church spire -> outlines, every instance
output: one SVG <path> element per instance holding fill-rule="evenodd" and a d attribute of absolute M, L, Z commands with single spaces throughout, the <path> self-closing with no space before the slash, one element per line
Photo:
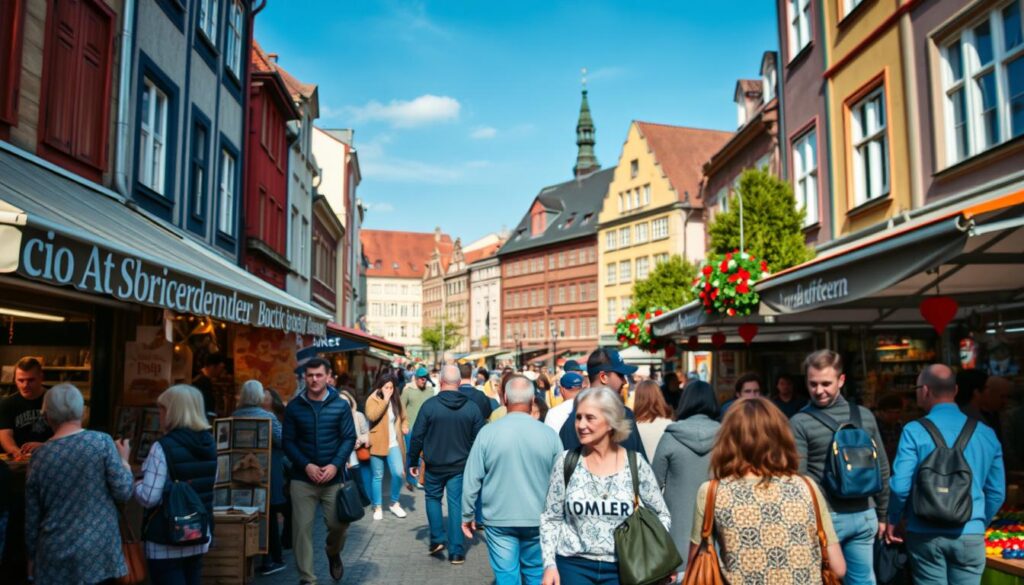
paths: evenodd
<path fill-rule="evenodd" d="M 586 79 L 587 69 L 582 68 L 582 98 L 578 122 L 576 128 L 578 151 L 577 160 L 573 170 L 575 177 L 580 177 L 598 170 L 600 166 L 594 153 L 595 140 L 594 136 L 595 130 L 587 98 Z"/>

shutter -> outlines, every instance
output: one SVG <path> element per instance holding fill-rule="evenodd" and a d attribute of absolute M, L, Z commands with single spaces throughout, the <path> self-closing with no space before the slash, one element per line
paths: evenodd
<path fill-rule="evenodd" d="M 69 155 L 73 153 L 72 146 L 75 104 L 75 97 L 79 92 L 77 88 L 80 34 L 81 30 L 80 15 L 81 0 L 54 0 L 50 35 L 47 41 L 47 49 L 50 55 L 46 83 L 47 87 L 44 140 L 50 146 Z M 85 90 L 80 92 L 82 99 L 87 99 Z"/>
<path fill-rule="evenodd" d="M 104 166 L 104 125 L 107 119 L 104 114 L 109 105 L 109 96 L 107 91 L 112 48 L 111 44 L 112 22 L 108 15 L 92 2 L 82 2 L 81 7 L 82 12 L 80 37 L 81 42 L 79 78 L 76 88 L 69 88 L 73 91 L 77 90 L 77 107 L 74 137 L 74 156 L 98 167 Z"/>

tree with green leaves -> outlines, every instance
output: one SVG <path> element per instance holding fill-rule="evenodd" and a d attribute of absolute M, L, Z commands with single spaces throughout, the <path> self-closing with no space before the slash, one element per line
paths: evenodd
<path fill-rule="evenodd" d="M 742 200 L 744 236 L 744 251 L 768 262 L 770 272 L 777 272 L 814 258 L 814 250 L 806 244 L 803 230 L 805 210 L 798 207 L 791 185 L 762 169 L 749 169 L 742 174 L 738 186 L 738 193 Z M 708 226 L 711 253 L 723 254 L 740 248 L 739 202 L 737 197 L 730 197 L 727 211 L 720 211 Z"/>
<path fill-rule="evenodd" d="M 646 279 L 636 281 L 633 288 L 632 306 L 628 312 L 642 314 L 657 308 L 675 309 L 696 298 L 692 289 L 692 284 L 697 275 L 697 269 L 693 264 L 679 255 L 671 255 L 668 260 L 658 264 Z"/>
<path fill-rule="evenodd" d="M 421 338 L 423 343 L 432 349 L 435 355 L 435 362 L 438 362 L 438 354 L 443 353 L 457 346 L 463 340 L 463 335 L 460 330 L 460 325 L 446 318 L 442 332 L 442 324 L 440 321 L 432 326 L 423 328 L 421 332 Z"/>

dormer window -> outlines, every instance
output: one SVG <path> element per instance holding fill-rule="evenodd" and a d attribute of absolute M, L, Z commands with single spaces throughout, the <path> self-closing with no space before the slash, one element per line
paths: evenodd
<path fill-rule="evenodd" d="M 736 104 L 737 110 L 737 127 L 742 127 L 747 121 L 747 110 L 744 101 L 742 97 L 739 97 Z"/>
<path fill-rule="evenodd" d="M 763 70 L 761 79 L 763 100 L 766 103 L 775 98 L 775 90 L 777 81 L 777 75 L 774 63 L 766 65 Z"/>

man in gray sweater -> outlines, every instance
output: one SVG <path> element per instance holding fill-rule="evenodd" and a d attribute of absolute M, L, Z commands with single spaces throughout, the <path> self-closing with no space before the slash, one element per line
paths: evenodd
<path fill-rule="evenodd" d="M 859 409 L 861 426 L 871 437 L 875 443 L 880 466 L 883 490 L 873 498 L 840 499 L 824 490 L 836 531 L 839 538 L 847 565 L 847 572 L 844 581 L 845 585 L 874 584 L 873 555 L 874 541 L 884 533 L 889 493 L 889 463 L 874 415 L 868 409 L 861 406 L 852 406 Z M 805 410 L 793 416 L 791 423 L 800 457 L 800 472 L 813 478 L 822 486 L 833 437 L 833 430 L 807 412 L 812 409 L 829 416 L 840 425 L 851 421 L 851 405 L 840 393 L 845 381 L 842 359 L 836 352 L 826 349 L 814 352 L 805 358 L 804 367 L 811 401 Z"/>

